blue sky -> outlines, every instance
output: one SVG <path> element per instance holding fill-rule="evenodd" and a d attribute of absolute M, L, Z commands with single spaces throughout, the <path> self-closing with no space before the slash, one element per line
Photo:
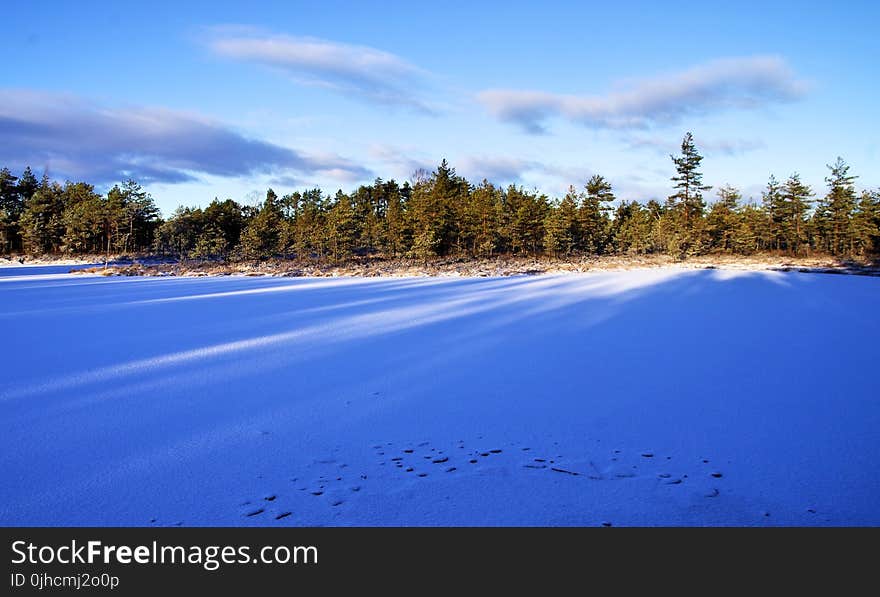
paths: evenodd
<path fill-rule="evenodd" d="M 27 2 L 8 12 L 0 48 L 6 66 L 0 90 L 0 163 L 19 171 L 26 163 L 55 177 L 90 180 L 101 188 L 129 174 L 145 182 L 166 215 L 179 204 L 205 204 L 216 196 L 253 202 L 270 186 L 280 193 L 317 185 L 332 193 L 380 177 L 406 180 L 417 167 L 432 168 L 444 156 L 469 179 L 522 184 L 557 196 L 597 172 L 610 179 L 623 199 L 663 198 L 669 193 L 670 157 L 685 131 L 692 130 L 704 154 L 705 181 L 717 187 L 730 182 L 756 198 L 771 172 L 781 179 L 796 171 L 821 192 L 826 165 L 841 155 L 851 164 L 862 188 L 880 186 L 880 125 L 877 116 L 880 8 L 874 3 L 726 3 L 448 2 L 437 4 L 402 2 L 153 2 L 145 3 L 93 2 Z"/>

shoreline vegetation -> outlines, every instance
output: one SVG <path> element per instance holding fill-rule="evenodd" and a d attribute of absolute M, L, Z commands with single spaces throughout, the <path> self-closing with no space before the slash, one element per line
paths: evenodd
<path fill-rule="evenodd" d="M 182 277 L 251 276 L 300 277 L 497 277 L 517 275 L 574 274 L 661 268 L 690 270 L 709 269 L 751 271 L 772 271 L 880 276 L 880 264 L 870 261 L 842 259 L 826 256 L 796 257 L 770 253 L 748 256 L 716 254 L 681 260 L 665 255 L 620 255 L 571 257 L 567 258 L 502 256 L 490 258 L 435 258 L 428 261 L 399 258 L 365 257 L 348 259 L 344 262 L 315 261 L 307 262 L 283 259 L 272 259 L 259 262 L 232 262 L 202 259 L 174 260 L 145 255 L 140 257 L 117 256 L 105 262 L 103 255 L 85 256 L 76 259 L 46 257 L 19 261 L 19 257 L 7 256 L 0 259 L 0 268 L 28 266 L 71 266 L 70 274 L 97 274 L 107 276 Z"/>
<path fill-rule="evenodd" d="M 828 166 L 827 189 L 821 196 L 793 173 L 783 183 L 771 176 L 758 201 L 745 200 L 741 192 L 728 184 L 718 188 L 713 202 L 703 198 L 713 187 L 704 184 L 700 156 L 690 133 L 685 134 L 679 156 L 672 156 L 671 194 L 665 200 L 619 201 L 609 180 L 596 173 L 580 190 L 572 186 L 562 200 L 515 185 L 500 187 L 486 180 L 474 185 L 443 160 L 434 172 L 417 171 L 410 182 L 382 181 L 330 196 L 318 188 L 279 196 L 270 188 L 263 201 L 253 206 L 217 198 L 204 208 L 181 207 L 164 220 L 150 194 L 136 181 L 128 180 L 101 195 L 87 182 L 54 182 L 46 174 L 39 182 L 28 167 L 19 177 L 0 169 L 0 256 L 71 258 L 101 255 L 102 271 L 131 275 L 222 273 L 274 273 L 278 275 L 496 275 L 668 265 L 688 267 L 746 263 L 762 267 L 871 271 L 880 253 L 880 190 L 857 190 L 849 166 L 840 158 Z M 111 263 L 114 255 L 145 257 L 137 263 Z"/>

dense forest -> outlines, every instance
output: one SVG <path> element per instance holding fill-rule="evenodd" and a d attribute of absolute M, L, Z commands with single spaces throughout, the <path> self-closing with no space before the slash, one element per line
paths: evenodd
<path fill-rule="evenodd" d="M 337 260 L 366 255 L 428 259 L 437 256 L 490 257 L 500 255 L 545 255 L 562 258 L 577 255 L 665 253 L 679 258 L 708 253 L 750 254 L 769 251 L 797 255 L 819 254 L 866 258 L 880 253 L 880 191 L 855 192 L 855 177 L 841 158 L 828 167 L 825 194 L 818 194 L 793 173 L 783 182 L 771 176 L 759 202 L 745 202 L 738 188 L 721 186 L 713 203 L 705 199 L 712 187 L 702 184 L 701 158 L 689 132 L 682 141 L 680 155 L 673 157 L 672 194 L 663 202 L 617 201 L 611 184 L 600 174 L 589 179 L 581 191 L 573 186 L 561 200 L 513 185 L 502 189 L 485 180 L 475 185 L 462 178 L 444 160 L 433 173 L 416 173 L 412 183 L 380 180 L 351 192 L 326 195 L 319 188 L 280 196 L 270 189 L 257 207 L 216 199 L 205 208 L 179 208 L 164 222 L 151 196 L 134 180 L 121 183 L 102 196 L 87 182 L 53 182 L 46 175 L 39 181 L 29 167 L 16 177 L 6 168 L 0 170 L 0 251 L 6 254 L 50 255 L 107 254 L 156 254 L 180 258 L 254 260 L 273 258 Z"/>

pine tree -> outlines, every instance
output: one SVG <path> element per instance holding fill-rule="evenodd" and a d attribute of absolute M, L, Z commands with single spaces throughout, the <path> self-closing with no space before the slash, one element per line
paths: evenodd
<path fill-rule="evenodd" d="M 830 174 L 825 180 L 828 185 L 828 191 L 825 197 L 819 200 L 815 216 L 816 227 L 823 240 L 823 246 L 829 253 L 839 255 L 849 252 L 851 254 L 855 252 L 855 239 L 852 228 L 852 220 L 856 205 L 856 194 L 854 182 L 857 177 L 849 174 L 849 167 L 843 159 L 838 157 L 835 163 L 827 166 L 831 170 Z"/>
<path fill-rule="evenodd" d="M 567 256 L 573 253 L 579 246 L 581 238 L 581 229 L 578 206 L 578 198 L 574 187 L 570 187 L 569 191 L 559 203 L 551 207 L 544 220 L 545 236 L 544 240 L 545 250 L 552 256 Z"/>
<path fill-rule="evenodd" d="M 242 233 L 241 242 L 242 255 L 247 259 L 261 260 L 275 256 L 279 250 L 280 231 L 282 218 L 282 213 L 277 201 L 277 194 L 270 188 L 267 192 L 266 198 L 255 217 L 248 224 L 246 230 Z"/>
<path fill-rule="evenodd" d="M 718 191 L 719 200 L 713 203 L 707 216 L 707 228 L 710 238 L 711 248 L 725 252 L 731 252 L 735 249 L 733 239 L 740 224 L 739 203 L 743 197 L 739 190 L 727 184 Z"/>
<path fill-rule="evenodd" d="M 414 238 L 414 249 L 418 257 L 426 259 L 431 256 L 448 254 L 454 249 L 461 249 L 456 213 L 458 204 L 466 200 L 467 184 L 444 159 L 429 179 L 418 181 L 413 191 L 410 212 Z"/>
<path fill-rule="evenodd" d="M 510 251 L 516 254 L 526 254 L 537 255 L 543 250 L 544 230 L 544 222 L 550 208 L 546 196 L 534 193 L 510 184 L 505 194 L 504 210 L 506 234 L 508 239 Z"/>
<path fill-rule="evenodd" d="M 122 183 L 121 190 L 123 202 L 122 216 L 126 227 L 123 237 L 122 252 L 138 251 L 151 245 L 153 234 L 159 218 L 159 212 L 151 195 L 136 181 L 129 179 Z"/>
<path fill-rule="evenodd" d="M 812 189 L 801 181 L 798 173 L 793 173 L 782 187 L 780 195 L 782 200 L 783 216 L 785 222 L 786 246 L 795 255 L 799 254 L 800 248 L 808 242 L 806 231 L 806 216 L 811 206 L 813 193 Z"/>
<path fill-rule="evenodd" d="M 571 186 L 569 191 L 560 203 L 551 207 L 545 218 L 544 225 L 545 230 L 544 243 L 545 250 L 553 257 L 571 255 L 577 245 L 579 234 L 578 210 L 575 189 Z"/>
<path fill-rule="evenodd" d="M 702 184 L 702 174 L 699 169 L 703 157 L 697 152 L 692 135 L 689 131 L 682 140 L 680 157 L 670 156 L 675 166 L 677 174 L 671 178 L 677 191 L 669 198 L 674 204 L 678 205 L 683 213 L 685 228 L 690 229 L 696 220 L 702 216 L 705 208 L 702 192 L 713 188 Z"/>
<path fill-rule="evenodd" d="M 472 230 L 471 237 L 471 255 L 486 257 L 493 255 L 501 246 L 500 224 L 503 200 L 501 190 L 485 179 L 470 194 L 468 217 L 469 226 Z"/>
<path fill-rule="evenodd" d="M 185 259 L 191 256 L 195 256 L 197 246 L 203 244 L 201 250 L 205 250 L 206 242 L 199 243 L 204 230 L 203 213 L 201 209 L 193 209 L 181 206 L 177 208 L 170 218 L 159 226 L 156 232 L 154 242 L 155 249 L 162 254 L 171 254 L 180 259 Z"/>
<path fill-rule="evenodd" d="M 880 255 L 880 191 L 871 192 L 866 190 L 862 192 L 853 221 L 853 228 L 855 239 L 856 252 L 862 256 L 871 255 Z"/>
<path fill-rule="evenodd" d="M 60 248 L 64 230 L 62 188 L 56 183 L 51 182 L 48 177 L 44 176 L 39 188 L 32 194 L 19 221 L 24 250 L 29 254 L 37 255 L 57 252 Z"/>
<path fill-rule="evenodd" d="M 231 198 L 221 202 L 216 198 L 202 211 L 203 227 L 209 237 L 203 246 L 197 247 L 199 251 L 213 258 L 218 258 L 226 259 L 231 254 L 235 247 L 239 244 L 244 224 L 241 206 Z"/>
<path fill-rule="evenodd" d="M 111 248 L 124 253 L 141 250 L 152 245 L 154 232 L 159 223 L 159 212 L 151 195 L 144 190 L 140 184 L 130 179 L 114 187 L 108 192 L 103 214 L 106 243 L 103 249 L 109 254 Z"/>
<path fill-rule="evenodd" d="M 389 181 L 395 186 L 387 195 L 387 206 L 385 216 L 386 238 L 384 247 L 386 252 L 394 258 L 408 251 L 411 235 L 411 231 L 408 226 L 407 207 L 410 188 L 408 182 L 405 182 L 403 188 L 399 187 L 395 181 Z"/>
<path fill-rule="evenodd" d="M 68 253 L 99 253 L 102 249 L 102 222 L 103 198 L 94 191 L 94 186 L 84 183 L 69 183 L 65 185 L 62 198 L 64 206 L 62 221 L 64 231 L 61 241 L 61 249 Z"/>
<path fill-rule="evenodd" d="M 702 192 L 711 189 L 711 186 L 703 185 L 700 165 L 703 159 L 695 147 L 692 134 L 687 132 L 681 143 L 681 153 L 680 157 L 670 156 L 675 166 L 677 174 L 671 178 L 677 191 L 667 199 L 668 209 L 665 215 L 669 250 L 680 259 L 689 255 L 698 254 L 703 251 L 707 242 L 703 216 L 705 208 Z"/>
<path fill-rule="evenodd" d="M 320 259 L 325 253 L 325 198 L 319 188 L 304 191 L 301 195 L 295 193 L 293 198 L 298 198 L 294 212 L 293 222 L 287 224 L 288 231 L 285 249 L 292 247 L 297 259 L 303 261 L 314 255 Z"/>
<path fill-rule="evenodd" d="M 785 246 L 785 241 L 788 236 L 787 232 L 788 222 L 788 211 L 782 193 L 782 188 L 775 176 L 771 174 L 765 189 L 762 193 L 762 205 L 769 218 L 770 247 L 777 250 L 782 250 Z"/>
<path fill-rule="evenodd" d="M 18 193 L 22 204 L 26 203 L 40 187 L 40 183 L 28 165 L 24 170 L 19 178 L 18 185 Z"/>
<path fill-rule="evenodd" d="M 23 210 L 23 203 L 20 197 L 17 182 L 18 178 L 11 173 L 9 169 L 4 167 L 0 172 L 0 253 L 7 253 L 12 251 L 19 245 L 18 238 L 18 221 Z"/>
<path fill-rule="evenodd" d="M 350 255 L 356 242 L 355 209 L 351 198 L 339 190 L 326 216 L 327 228 L 327 238 L 330 255 L 335 263 Z"/>
<path fill-rule="evenodd" d="M 629 253 L 643 254 L 651 251 L 651 236 L 652 220 L 651 212 L 636 201 L 629 202 L 623 201 L 617 208 L 613 224 L 613 238 L 617 251 L 624 254 Z"/>
<path fill-rule="evenodd" d="M 611 183 L 602 176 L 597 174 L 592 176 L 585 185 L 585 194 L 579 209 L 580 231 L 579 245 L 584 251 L 595 254 L 600 254 L 604 252 L 608 240 L 609 230 L 609 219 L 608 214 L 612 209 L 611 204 L 615 199 Z"/>
<path fill-rule="evenodd" d="M 736 253 L 747 255 L 770 249 L 772 236 L 770 229 L 770 220 L 765 210 L 752 202 L 741 207 L 739 215 L 739 224 L 730 240 Z"/>

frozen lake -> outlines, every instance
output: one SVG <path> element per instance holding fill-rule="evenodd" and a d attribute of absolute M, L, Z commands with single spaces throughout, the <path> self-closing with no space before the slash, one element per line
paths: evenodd
<path fill-rule="evenodd" d="M 876 378 L 880 278 L 772 272 L 692 271 L 664 269 L 583 275 L 494 278 L 106 278 L 32 267 L 0 269 L 0 321 L 3 330 L 0 372 L 0 524 L 5 525 L 791 525 L 880 525 L 880 394 Z"/>

